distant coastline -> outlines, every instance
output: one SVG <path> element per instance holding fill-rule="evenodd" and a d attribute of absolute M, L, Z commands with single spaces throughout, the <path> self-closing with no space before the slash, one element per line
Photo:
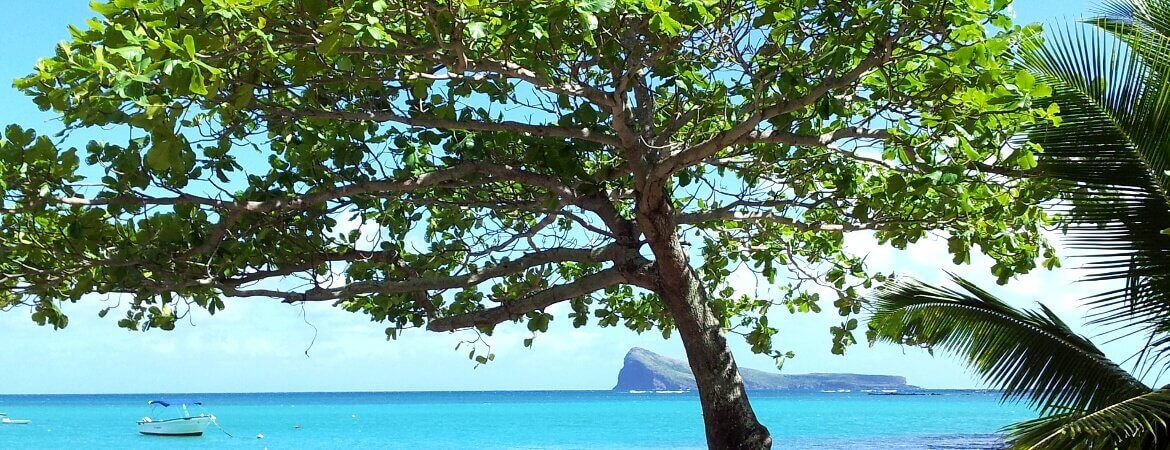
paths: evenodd
<path fill-rule="evenodd" d="M 740 372 L 747 390 L 819 391 L 846 392 L 869 390 L 878 392 L 891 391 L 921 390 L 916 386 L 907 384 L 905 378 L 900 376 L 840 373 L 780 374 L 740 367 Z M 645 349 L 635 347 L 628 352 L 614 388 L 615 391 L 659 391 L 657 392 L 696 390 L 696 382 L 688 364 L 684 361 L 660 355 Z"/>

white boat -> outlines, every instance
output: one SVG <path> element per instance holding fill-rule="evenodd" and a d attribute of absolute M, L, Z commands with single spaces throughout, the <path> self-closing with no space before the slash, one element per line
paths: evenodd
<path fill-rule="evenodd" d="M 188 410 L 188 405 L 202 406 L 202 402 L 187 400 L 153 400 L 148 403 L 150 405 L 167 407 L 176 406 L 181 413 L 181 417 L 167 418 L 154 418 L 147 416 L 137 422 L 138 431 L 145 435 L 170 436 L 201 436 L 206 428 L 215 420 L 214 415 L 203 413 L 193 417 Z"/>
<path fill-rule="evenodd" d="M 4 418 L 0 418 L 0 424 L 9 425 L 21 425 L 30 424 L 32 420 L 22 419 L 13 419 L 6 417 L 2 417 Z"/>

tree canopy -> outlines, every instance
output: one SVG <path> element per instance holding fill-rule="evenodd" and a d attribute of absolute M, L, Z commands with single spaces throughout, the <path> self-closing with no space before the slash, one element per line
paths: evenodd
<path fill-rule="evenodd" d="M 1000 4 L 808 2 L 466 2 L 417 4 L 380 1 L 116 1 L 94 6 L 103 17 L 90 21 L 17 85 L 43 108 L 59 112 L 68 128 L 108 127 L 111 142 L 93 142 L 84 149 L 58 148 L 51 138 L 10 126 L 3 145 L 5 269 L 7 293 L 37 301 L 41 319 L 62 325 L 53 303 L 91 292 L 122 292 L 135 296 L 125 327 L 162 326 L 171 316 L 146 311 L 185 298 L 213 311 L 223 307 L 221 295 L 274 297 L 290 301 L 335 301 L 401 328 L 439 318 L 437 329 L 489 324 L 538 311 L 556 301 L 575 299 L 576 321 L 588 320 L 587 294 L 597 292 L 596 315 L 602 324 L 624 323 L 639 330 L 669 324 L 658 302 L 635 295 L 613 266 L 653 264 L 632 251 L 641 239 L 631 213 L 644 184 L 664 183 L 681 229 L 692 229 L 698 272 L 707 286 L 719 286 L 740 262 L 775 281 L 786 265 L 815 271 L 830 266 L 828 282 L 847 290 L 846 277 L 864 277 L 858 259 L 841 251 L 841 232 L 870 229 L 899 246 L 938 228 L 948 232 L 956 258 L 963 261 L 973 243 L 996 259 L 1000 279 L 1031 269 L 1038 254 L 1036 192 L 1028 183 L 988 183 L 997 171 L 1034 166 L 1032 150 L 1005 145 L 1018 124 L 1047 118 L 1050 111 L 1030 107 L 1049 90 L 1003 59 L 1021 30 L 1011 27 L 987 37 L 986 23 L 1008 24 Z M 343 287 L 247 289 L 245 285 L 299 273 L 326 276 L 330 262 L 346 262 Z M 379 224 L 382 240 L 369 251 L 355 250 L 355 234 L 337 239 L 328 232 L 345 213 Z M 717 299 L 722 313 L 755 313 L 764 305 L 727 295 Z M 815 308 L 807 291 L 794 286 L 783 301 L 799 309 Z M 430 246 L 410 247 L 410 230 L 422 233 Z M 483 306 L 519 302 L 511 312 Z M 461 291 L 448 299 L 433 294 L 450 288 Z"/>
<path fill-rule="evenodd" d="M 767 315 L 772 308 L 818 312 L 825 291 L 843 317 L 861 311 L 857 289 L 881 278 L 842 247 L 846 232 L 873 231 L 881 242 L 903 247 L 934 232 L 946 237 L 956 262 L 967 261 L 973 248 L 995 259 L 992 271 L 1002 281 L 1056 259 L 1038 231 L 1049 219 L 1038 205 L 1053 194 L 1045 184 L 1016 176 L 1036 165 L 1036 147 L 1011 140 L 1022 126 L 1056 120 L 1049 88 L 1016 64 L 1012 53 L 1037 30 L 1011 24 L 1006 1 L 803 0 L 785 1 L 652 0 L 488 1 L 288 0 L 117 0 L 93 5 L 101 16 L 80 27 L 18 85 L 40 107 L 60 114 L 67 131 L 101 126 L 109 138 L 77 150 L 18 126 L 8 127 L 0 147 L 2 302 L 33 304 L 35 321 L 64 327 L 60 304 L 94 292 L 126 295 L 124 328 L 172 328 L 186 305 L 218 311 L 228 298 L 268 297 L 290 302 L 330 302 L 388 324 L 390 337 L 407 328 L 490 330 L 499 323 L 520 319 L 534 332 L 548 329 L 548 306 L 569 301 L 572 322 L 682 333 L 701 387 L 706 366 L 695 362 L 695 341 L 721 348 L 718 365 L 735 366 L 722 341 L 723 328 L 742 331 L 756 352 L 776 354 Z M 780 291 L 766 298 L 732 289 L 727 279 L 736 269 L 754 272 Z M 375 226 L 374 243 L 362 242 L 361 233 L 336 234 L 339 219 Z M 852 342 L 856 321 L 845 317 L 834 330 L 835 352 Z"/>

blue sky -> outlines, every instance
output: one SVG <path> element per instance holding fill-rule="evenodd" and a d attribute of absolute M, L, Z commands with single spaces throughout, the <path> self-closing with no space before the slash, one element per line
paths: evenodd
<path fill-rule="evenodd" d="M 409 332 L 397 341 L 386 342 L 383 326 L 324 305 L 308 305 L 303 309 L 264 299 L 230 300 L 227 310 L 212 318 L 200 313 L 174 331 L 130 332 L 115 327 L 115 313 L 103 320 L 96 317 L 100 302 L 85 302 L 65 307 L 72 317 L 69 328 L 59 331 L 36 326 L 23 309 L 0 314 L 0 368 L 4 368 L 0 394 L 44 393 L 318 391 L 577 389 L 611 389 L 626 351 L 634 345 L 679 358 L 684 355 L 679 339 L 664 340 L 656 333 L 638 335 L 623 329 L 572 328 L 562 313 L 530 350 L 520 344 L 529 333 L 521 326 L 502 325 L 490 340 L 497 361 L 477 369 L 455 345 L 473 335 Z M 828 328 L 840 320 L 831 313 L 782 317 L 777 348 L 798 353 L 784 368 L 784 373 L 847 372 L 904 375 L 912 384 L 936 388 L 979 388 L 979 382 L 950 357 L 932 357 L 921 351 L 888 346 L 854 346 L 845 357 L 831 355 Z M 0 124 L 15 123 L 39 129 L 54 129 L 58 124 L 9 86 L 8 80 L 26 74 L 40 56 L 50 54 L 57 42 L 67 36 L 65 25 L 82 23 L 90 15 L 86 0 L 44 2 L 7 2 L 0 26 Z M 950 268 L 987 286 L 995 286 L 983 259 L 970 266 L 952 267 L 943 241 L 922 242 L 906 253 L 880 248 L 866 235 L 850 237 L 851 249 L 870 254 L 869 261 L 875 269 L 912 274 L 929 281 L 942 281 L 941 268 Z M 1024 306 L 1040 300 L 1076 325 L 1081 323 L 1075 299 L 1102 287 L 1072 282 L 1079 274 L 1069 268 L 1028 275 L 993 291 Z M 1016 4 L 1019 23 L 1079 17 L 1090 1 L 1025 1 Z M 752 354 L 738 338 L 731 337 L 740 366 L 771 369 L 772 359 Z M 1132 343 L 1120 342 L 1103 346 L 1110 355 L 1123 360 L 1136 348 Z M 754 289 L 754 279 L 737 275 L 737 288 Z M 1077 328 L 1092 336 L 1095 329 Z M 100 138 L 99 131 L 82 137 Z"/>

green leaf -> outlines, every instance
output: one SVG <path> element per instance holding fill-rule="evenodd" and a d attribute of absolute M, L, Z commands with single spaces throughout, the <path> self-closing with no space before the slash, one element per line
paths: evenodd
<path fill-rule="evenodd" d="M 466 30 L 467 36 L 474 40 L 484 39 L 487 35 L 486 30 L 486 24 L 482 22 L 472 22 L 466 25 Z"/>
<path fill-rule="evenodd" d="M 1021 91 L 1030 93 L 1035 85 L 1036 77 L 1026 70 L 1021 70 L 1016 73 L 1015 84 L 1019 87 Z"/>
<path fill-rule="evenodd" d="M 653 15 L 651 18 L 650 23 L 652 29 L 660 33 L 667 35 L 675 35 L 684 28 L 682 24 L 674 19 L 668 12 L 663 11 Z"/>
<path fill-rule="evenodd" d="M 193 69 L 191 72 L 191 77 L 189 85 L 189 88 L 192 93 L 200 95 L 207 95 L 209 92 L 205 84 L 204 77 L 201 70 Z"/>
<path fill-rule="evenodd" d="M 322 56 L 331 57 L 337 55 L 342 46 L 343 35 L 339 33 L 335 33 L 325 37 L 320 43 L 318 48 Z"/>
<path fill-rule="evenodd" d="M 1021 169 L 1028 170 L 1036 168 L 1038 164 L 1034 154 L 1031 151 L 1023 150 L 1020 154 L 1016 161 Z"/>
<path fill-rule="evenodd" d="M 577 11 L 595 14 L 608 12 L 614 8 L 616 4 L 616 0 L 579 0 L 576 6 Z"/>
<path fill-rule="evenodd" d="M 127 46 L 123 47 L 110 49 L 110 52 L 130 60 L 138 59 L 142 57 L 145 53 L 142 47 L 136 46 Z"/>
<path fill-rule="evenodd" d="M 161 172 L 170 169 L 172 165 L 171 154 L 172 156 L 171 147 L 174 144 L 169 140 L 156 140 L 146 154 L 145 159 L 146 165 L 153 170 Z"/>
<path fill-rule="evenodd" d="M 186 50 L 188 58 L 192 59 L 196 59 L 196 51 L 194 39 L 192 35 L 188 34 L 183 37 L 183 48 Z"/>
<path fill-rule="evenodd" d="M 119 7 L 112 2 L 90 1 L 89 5 L 90 9 L 105 17 L 112 17 L 121 12 L 123 9 Z"/>
<path fill-rule="evenodd" d="M 248 107 L 252 102 L 254 98 L 254 86 L 246 84 L 239 87 L 236 91 L 233 97 L 233 104 L 236 108 L 241 109 Z"/>

